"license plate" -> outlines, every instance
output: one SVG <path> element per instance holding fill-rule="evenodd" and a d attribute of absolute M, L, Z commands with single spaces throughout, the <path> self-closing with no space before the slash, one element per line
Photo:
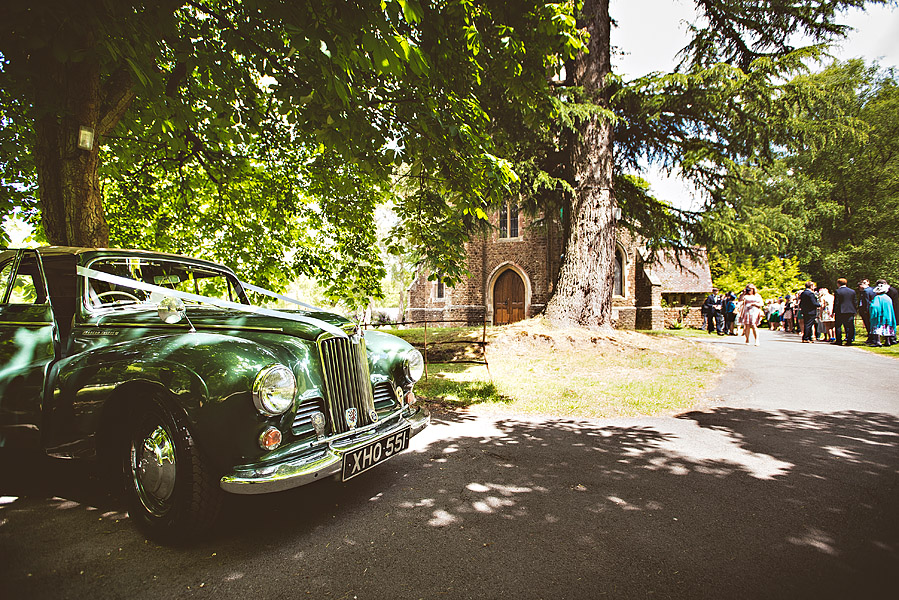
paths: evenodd
<path fill-rule="evenodd" d="M 411 428 L 408 427 L 400 431 L 378 439 L 362 447 L 345 454 L 343 460 L 342 480 L 345 481 L 360 474 L 385 461 L 408 447 Z"/>

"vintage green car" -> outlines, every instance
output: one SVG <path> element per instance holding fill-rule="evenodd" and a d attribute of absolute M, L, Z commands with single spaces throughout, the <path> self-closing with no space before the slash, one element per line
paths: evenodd
<path fill-rule="evenodd" d="M 164 538 L 212 526 L 225 493 L 252 494 L 289 489 L 334 475 L 349 480 L 406 449 L 410 439 L 430 424 L 427 410 L 416 402 L 413 387 L 424 371 L 421 354 L 403 340 L 378 331 L 362 331 L 348 319 L 304 306 L 279 311 L 250 303 L 249 295 L 262 294 L 297 304 L 302 304 L 240 281 L 230 269 L 208 261 L 160 253 L 126 250 L 49 247 L 1 251 L 2 295 L 0 306 L 0 446 L 35 445 L 52 456 L 97 458 L 99 464 L 115 474 L 125 491 L 131 516 L 153 533 Z"/>

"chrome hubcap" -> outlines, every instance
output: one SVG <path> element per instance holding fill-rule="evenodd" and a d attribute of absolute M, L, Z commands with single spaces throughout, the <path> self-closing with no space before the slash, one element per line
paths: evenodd
<path fill-rule="evenodd" d="M 131 448 L 131 468 L 138 497 L 146 509 L 155 516 L 160 516 L 169 510 L 168 501 L 173 494 L 176 478 L 176 461 L 174 444 L 165 428 L 159 425 L 141 440 L 134 441 Z"/>

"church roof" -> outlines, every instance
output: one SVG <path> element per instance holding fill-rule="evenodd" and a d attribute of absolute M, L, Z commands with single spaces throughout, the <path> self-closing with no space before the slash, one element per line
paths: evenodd
<path fill-rule="evenodd" d="M 711 291 L 713 286 L 707 258 L 707 252 L 703 247 L 695 259 L 683 255 L 679 257 L 675 256 L 673 252 L 664 252 L 658 254 L 655 261 L 647 263 L 646 269 L 658 283 L 661 287 L 661 293 L 703 293 Z"/>

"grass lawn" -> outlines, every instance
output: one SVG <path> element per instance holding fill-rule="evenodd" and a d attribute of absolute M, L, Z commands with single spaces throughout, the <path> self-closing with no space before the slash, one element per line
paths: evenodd
<path fill-rule="evenodd" d="M 724 359 L 709 349 L 684 339 L 621 331 L 597 333 L 586 330 L 553 330 L 536 319 L 513 325 L 488 328 L 487 365 L 432 361 L 428 366 L 428 377 L 416 385 L 416 394 L 428 401 L 454 407 L 469 407 L 479 412 L 551 415 L 574 417 L 604 417 L 677 412 L 695 406 L 702 394 L 726 365 Z M 482 328 L 434 329 L 440 341 L 481 340 Z M 419 330 L 399 330 L 398 334 L 415 344 L 422 339 Z M 429 327 L 427 341 L 432 342 L 432 331 Z M 429 346 L 429 356 L 436 353 Z"/>
<path fill-rule="evenodd" d="M 644 332 L 650 335 L 666 335 L 689 338 L 690 337 L 706 337 L 713 334 L 709 334 L 707 331 L 693 328 L 685 328 L 681 329 L 668 329 Z"/>
<path fill-rule="evenodd" d="M 895 344 L 889 347 L 882 347 L 878 348 L 874 347 L 869 347 L 862 344 L 860 345 L 856 344 L 856 346 L 870 352 L 883 355 L 888 356 L 895 358 L 899 358 L 899 344 Z"/>

